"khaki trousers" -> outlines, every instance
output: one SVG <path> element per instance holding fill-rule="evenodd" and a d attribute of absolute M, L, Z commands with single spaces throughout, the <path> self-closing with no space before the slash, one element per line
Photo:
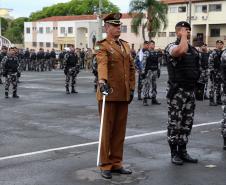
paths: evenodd
<path fill-rule="evenodd" d="M 100 169 L 103 170 L 108 170 L 117 169 L 122 167 L 123 153 L 123 148 L 125 136 L 127 119 L 128 111 L 128 102 L 106 101 L 105 108 L 103 127 L 102 140 L 101 144 L 100 157 Z M 99 101 L 98 104 L 99 112 L 101 118 L 102 102 L 102 101 Z"/>

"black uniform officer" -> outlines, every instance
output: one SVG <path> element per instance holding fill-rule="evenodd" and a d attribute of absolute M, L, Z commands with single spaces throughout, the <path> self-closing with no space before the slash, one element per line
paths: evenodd
<path fill-rule="evenodd" d="M 219 40 L 217 40 L 216 43 L 216 47 L 210 55 L 209 57 L 209 61 L 210 79 L 211 83 L 209 95 L 210 104 L 209 105 L 211 106 L 222 105 L 221 94 L 221 86 L 222 82 L 221 73 L 221 62 L 220 60 L 224 45 L 223 41 Z M 215 97 L 216 95 L 216 99 Z"/>
<path fill-rule="evenodd" d="M 2 63 L 3 58 L 7 55 L 7 50 L 9 49 L 5 46 L 2 46 L 2 50 L 0 54 L 0 84 L 3 84 L 2 79 L 3 72 Z"/>
<path fill-rule="evenodd" d="M 186 148 L 188 141 L 188 136 L 190 135 L 193 123 L 195 104 L 195 99 L 194 92 L 195 86 L 198 80 L 200 75 L 199 54 L 197 50 L 188 43 L 190 38 L 190 34 L 191 28 L 189 23 L 183 21 L 177 23 L 175 27 L 177 38 L 176 42 L 170 44 L 166 47 L 165 52 L 167 56 L 167 66 L 169 78 L 168 82 L 169 86 L 169 89 L 167 93 L 168 105 L 168 131 L 167 133 L 168 137 L 168 141 L 171 151 L 171 162 L 177 165 L 181 165 L 185 162 L 196 163 L 199 161 L 197 159 L 193 159 L 187 152 Z"/>
<path fill-rule="evenodd" d="M 19 96 L 17 94 L 17 81 L 18 75 L 19 61 L 17 57 L 16 56 L 15 48 L 10 48 L 9 51 L 8 55 L 4 57 L 2 62 L 3 68 L 3 75 L 5 78 L 5 98 L 8 98 L 9 93 L 9 89 L 10 83 L 12 83 L 13 89 L 13 98 L 19 98 Z"/>
<path fill-rule="evenodd" d="M 75 89 L 76 83 L 76 79 L 77 75 L 79 72 L 79 68 L 80 68 L 77 55 L 76 56 L 75 51 L 73 47 L 71 47 L 69 53 L 68 51 L 65 55 L 65 62 L 64 73 L 66 76 L 66 80 L 65 84 L 66 90 L 66 94 L 70 94 L 69 88 L 70 78 L 71 80 L 71 93 L 78 93 Z"/>

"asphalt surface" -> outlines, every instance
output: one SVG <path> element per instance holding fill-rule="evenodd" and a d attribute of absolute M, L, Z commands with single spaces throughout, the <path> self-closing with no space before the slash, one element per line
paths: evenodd
<path fill-rule="evenodd" d="M 97 144 L 99 129 L 99 119 L 97 109 L 97 104 L 93 87 L 93 77 L 91 73 L 87 71 L 83 71 L 79 74 L 78 81 L 78 94 L 65 95 L 63 72 L 58 70 L 49 72 L 23 72 L 21 80 L 18 89 L 19 99 L 10 98 L 5 100 L 4 95 L 4 88 L 2 84 L 0 87 L 0 185 L 110 185 L 119 184 L 142 185 L 226 185 L 226 151 L 222 150 L 223 143 L 220 131 L 220 122 L 222 115 L 221 106 L 213 107 L 208 106 L 208 101 L 201 102 L 197 102 L 195 117 L 194 127 L 189 141 L 188 150 L 191 155 L 199 159 L 199 164 L 185 164 L 182 166 L 176 166 L 170 163 L 170 154 L 166 136 L 167 110 L 167 106 L 165 94 L 167 74 L 164 67 L 158 83 L 158 99 L 162 104 L 158 106 L 151 105 L 147 107 L 143 106 L 141 101 L 138 101 L 136 96 L 129 108 L 129 115 L 127 129 L 127 136 L 131 136 L 126 140 L 124 150 L 124 165 L 132 169 L 133 175 L 114 175 L 111 181 L 101 178 L 99 171 L 96 167 Z"/>

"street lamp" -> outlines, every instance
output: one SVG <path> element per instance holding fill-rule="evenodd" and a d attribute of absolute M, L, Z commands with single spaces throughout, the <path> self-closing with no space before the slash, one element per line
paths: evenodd
<path fill-rule="evenodd" d="M 99 0 L 99 4 L 98 19 L 98 38 L 97 39 L 98 41 L 102 39 L 102 9 L 103 5 L 102 0 Z"/>

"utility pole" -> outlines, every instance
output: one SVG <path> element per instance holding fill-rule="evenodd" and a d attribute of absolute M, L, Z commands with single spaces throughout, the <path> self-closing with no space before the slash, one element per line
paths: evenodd
<path fill-rule="evenodd" d="M 192 0 L 189 0 L 189 23 L 191 26 L 191 19 L 192 9 L 191 11 L 192 4 Z"/>
<path fill-rule="evenodd" d="M 102 39 L 102 9 L 103 5 L 102 0 L 99 0 L 99 5 L 98 20 L 98 35 L 97 39 L 98 41 Z"/>

